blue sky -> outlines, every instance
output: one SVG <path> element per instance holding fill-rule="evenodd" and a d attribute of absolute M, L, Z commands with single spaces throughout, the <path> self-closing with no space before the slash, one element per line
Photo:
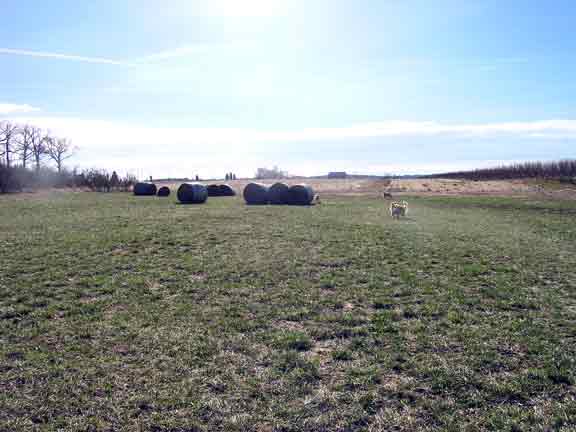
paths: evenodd
<path fill-rule="evenodd" d="M 373 174 L 436 172 L 451 169 L 478 167 L 520 160 L 575 157 L 576 125 L 575 36 L 576 4 L 570 1 L 366 0 L 101 0 L 97 2 L 2 0 L 3 24 L 0 28 L 0 117 L 34 123 L 72 140 L 79 150 L 70 164 L 131 171 L 142 176 L 217 175 L 231 170 L 249 176 L 257 167 L 277 165 L 295 174 L 314 174 L 334 170 Z"/>

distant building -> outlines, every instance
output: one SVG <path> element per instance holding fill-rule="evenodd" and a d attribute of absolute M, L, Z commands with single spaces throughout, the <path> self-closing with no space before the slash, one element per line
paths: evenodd
<path fill-rule="evenodd" d="M 331 172 L 328 174 L 328 178 L 331 179 L 343 179 L 347 178 L 347 173 L 345 172 Z"/>

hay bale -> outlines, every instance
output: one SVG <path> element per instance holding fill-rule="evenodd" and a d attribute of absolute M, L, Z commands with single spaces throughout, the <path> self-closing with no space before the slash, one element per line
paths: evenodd
<path fill-rule="evenodd" d="M 166 197 L 170 196 L 171 191 L 170 191 L 169 187 L 165 186 L 163 186 L 159 188 L 157 194 L 158 197 Z"/>
<path fill-rule="evenodd" d="M 311 205 L 314 198 L 315 194 L 313 190 L 310 186 L 306 185 L 294 185 L 289 188 L 288 195 L 288 204 L 293 205 Z"/>
<path fill-rule="evenodd" d="M 249 183 L 244 189 L 243 196 L 247 204 L 256 205 L 262 205 L 268 203 L 268 187 L 265 185 L 257 183 Z"/>
<path fill-rule="evenodd" d="M 155 184 L 151 183 L 136 183 L 133 187 L 133 194 L 136 196 L 155 196 L 157 191 L 157 188 Z"/>
<path fill-rule="evenodd" d="M 220 185 L 219 186 L 219 190 L 220 196 L 230 197 L 231 196 L 235 196 L 236 194 L 235 190 L 229 185 L 227 184 L 222 184 Z"/>
<path fill-rule="evenodd" d="M 269 200 L 270 204 L 280 205 L 283 204 L 288 204 L 289 196 L 288 197 L 289 190 L 289 186 L 283 183 L 278 182 L 274 184 L 269 188 L 268 195 Z"/>
<path fill-rule="evenodd" d="M 220 193 L 220 185 L 216 184 L 211 184 L 206 187 L 208 196 L 211 197 L 216 197 L 221 196 Z"/>
<path fill-rule="evenodd" d="M 207 187 L 198 183 L 182 183 L 178 189 L 177 194 L 178 199 L 181 203 L 186 204 L 200 204 L 205 203 L 208 197 Z"/>
<path fill-rule="evenodd" d="M 237 194 L 232 187 L 226 184 L 212 184 L 207 186 L 208 196 L 211 197 L 221 197 L 234 196 Z"/>

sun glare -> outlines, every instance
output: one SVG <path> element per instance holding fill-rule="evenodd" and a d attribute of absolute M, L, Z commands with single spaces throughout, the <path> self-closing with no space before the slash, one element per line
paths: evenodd
<path fill-rule="evenodd" d="M 286 14 L 289 8 L 291 0 L 210 0 L 207 7 L 208 11 L 211 15 L 238 17 L 256 17 L 277 16 Z"/>

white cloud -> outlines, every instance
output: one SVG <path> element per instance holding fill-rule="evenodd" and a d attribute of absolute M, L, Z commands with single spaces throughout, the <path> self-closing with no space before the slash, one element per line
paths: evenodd
<path fill-rule="evenodd" d="M 475 136 L 514 135 L 527 136 L 537 134 L 541 137 L 545 137 L 549 134 L 566 133 L 576 132 L 576 120 L 546 120 L 542 121 L 520 122 L 445 124 L 433 121 L 419 122 L 399 121 L 361 124 L 345 128 L 329 129 L 314 129 L 307 132 L 312 135 L 325 136 L 358 137 L 381 136 L 418 136 L 453 135 L 466 137 Z"/>
<path fill-rule="evenodd" d="M 528 122 L 514 122 L 465 124 L 447 124 L 431 121 L 424 122 L 396 121 L 357 124 L 347 127 L 323 128 L 307 128 L 296 130 L 262 130 L 251 128 L 225 128 L 154 127 L 122 123 L 112 121 L 92 120 L 64 117 L 39 117 L 34 116 L 20 119 L 71 137 L 87 143 L 102 145 L 112 142 L 120 142 L 128 146 L 156 145 L 160 142 L 176 145 L 191 143 L 197 143 L 203 145 L 217 145 L 280 142 L 294 142 L 356 138 L 383 137 L 419 137 L 428 136 L 483 137 L 513 136 L 521 138 L 576 137 L 576 120 L 548 120 Z M 17 114 L 38 109 L 27 105 L 0 104 L 0 112 Z"/>
<path fill-rule="evenodd" d="M 129 63 L 122 61 L 112 59 L 97 57 L 91 57 L 74 55 L 39 51 L 24 50 L 7 48 L 0 48 L 0 54 L 10 55 L 25 56 L 43 58 L 47 58 L 64 60 L 81 62 L 116 65 L 130 65 Z"/>
<path fill-rule="evenodd" d="M 40 109 L 27 104 L 18 104 L 0 103 L 0 115 L 10 115 L 24 113 L 35 112 Z"/>
<path fill-rule="evenodd" d="M 482 161 L 490 161 L 496 158 L 530 157 L 535 154 L 554 156 L 548 149 L 555 137 L 560 136 L 576 138 L 576 120 L 553 120 L 472 124 L 399 121 L 368 123 L 336 128 L 311 128 L 296 130 L 263 130 L 247 128 L 218 128 L 156 127 L 126 124 L 112 121 L 90 120 L 62 117 L 22 116 L 12 116 L 15 121 L 32 123 L 57 135 L 68 137 L 81 149 L 74 161 L 80 165 L 111 168 L 120 167 L 145 175 L 164 176 L 190 175 L 197 173 L 206 176 L 232 170 L 242 175 L 250 175 L 258 166 L 267 166 L 277 163 L 295 174 L 314 174 L 337 169 L 367 173 L 398 172 L 407 173 L 436 172 L 477 166 Z M 513 141 L 524 143 L 507 152 L 500 151 Z M 484 144 L 480 146 L 466 144 L 468 138 Z M 464 157 L 471 157 L 468 165 L 459 160 Z M 373 138 L 368 145 L 365 138 Z M 527 153 L 533 150 L 541 153 Z"/>

